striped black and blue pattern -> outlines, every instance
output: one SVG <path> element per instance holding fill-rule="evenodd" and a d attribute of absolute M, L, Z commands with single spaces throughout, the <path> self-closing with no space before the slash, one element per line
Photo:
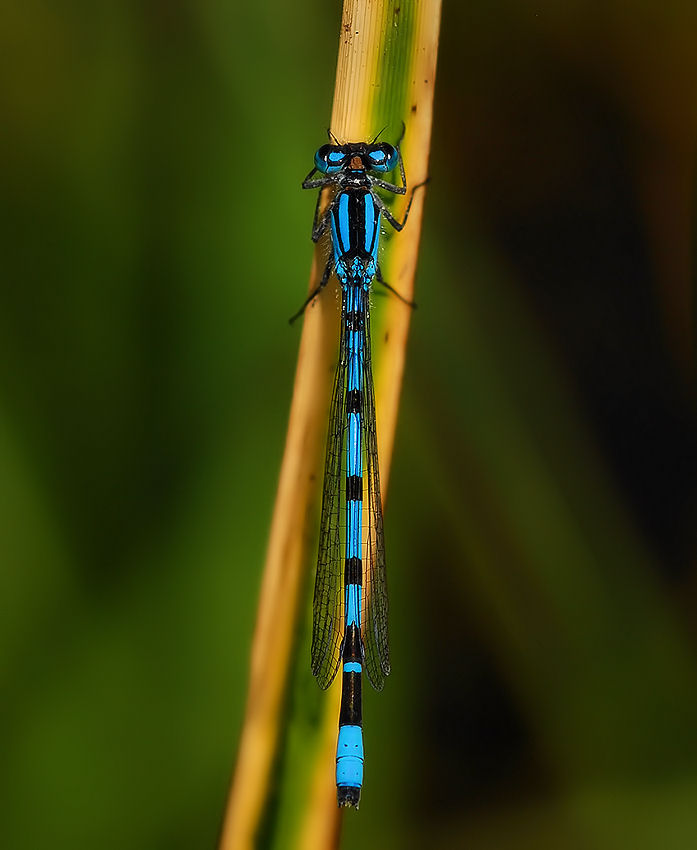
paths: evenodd
<path fill-rule="evenodd" d="M 388 643 L 388 605 L 370 338 L 370 292 L 374 279 L 391 289 L 382 279 L 377 259 L 382 215 L 399 231 L 407 220 L 411 199 L 402 222 L 396 221 L 375 191 L 376 186 L 402 195 L 407 191 L 398 145 L 358 143 L 322 146 L 315 156 L 315 167 L 303 183 L 304 188 L 333 188 L 336 194 L 323 214 L 318 200 L 312 238 L 315 242 L 330 228 L 332 252 L 319 285 L 303 305 L 302 311 L 335 272 L 342 291 L 340 346 L 329 419 L 317 570 L 314 590 L 311 665 L 320 687 L 328 688 L 342 663 L 343 669 L 336 766 L 338 804 L 358 807 L 363 780 L 362 677 L 364 670 L 372 686 L 380 691 L 390 670 Z M 385 182 L 370 173 L 392 171 L 399 163 L 402 186 Z M 311 180 L 316 170 L 327 176 Z"/>

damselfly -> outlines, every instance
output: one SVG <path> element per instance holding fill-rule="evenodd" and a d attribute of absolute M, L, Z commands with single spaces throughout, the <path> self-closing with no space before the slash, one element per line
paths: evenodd
<path fill-rule="evenodd" d="M 318 559 L 313 602 L 312 670 L 321 688 L 328 688 L 343 663 L 343 676 L 336 763 L 337 798 L 340 806 L 358 806 L 363 777 L 363 752 L 361 683 L 364 666 L 372 686 L 380 691 L 390 670 L 388 643 L 388 604 L 370 340 L 370 291 L 373 279 L 398 295 L 383 279 L 377 258 L 382 217 L 398 232 L 405 226 L 413 199 L 413 191 L 402 221 L 396 220 L 375 189 L 406 195 L 406 178 L 399 145 L 371 142 L 341 144 L 330 134 L 331 144 L 322 145 L 314 155 L 315 166 L 302 183 L 304 189 L 320 189 L 311 234 L 316 243 L 330 227 L 332 251 L 319 283 L 291 321 L 299 316 L 335 273 L 342 291 L 340 346 L 329 419 Z M 402 185 L 387 182 L 376 175 L 389 173 L 399 166 Z M 333 189 L 333 196 L 325 210 L 320 207 L 323 189 Z M 324 176 L 312 179 L 317 171 Z"/>

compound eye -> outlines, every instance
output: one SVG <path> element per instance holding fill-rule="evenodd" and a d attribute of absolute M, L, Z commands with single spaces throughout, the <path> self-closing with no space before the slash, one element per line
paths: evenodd
<path fill-rule="evenodd" d="M 395 147 L 386 143 L 382 143 L 373 147 L 368 154 L 371 169 L 381 172 L 388 172 L 394 169 L 397 165 L 399 161 L 399 155 Z"/>
<path fill-rule="evenodd" d="M 398 150 L 392 145 L 386 143 L 382 145 L 385 152 L 386 162 L 386 166 L 385 170 L 388 172 L 396 168 L 399 162 L 399 158 L 400 156 Z"/>
<path fill-rule="evenodd" d="M 316 151 L 314 159 L 317 170 L 326 174 L 337 173 L 341 168 L 345 159 L 345 154 L 335 145 L 325 144 Z"/>

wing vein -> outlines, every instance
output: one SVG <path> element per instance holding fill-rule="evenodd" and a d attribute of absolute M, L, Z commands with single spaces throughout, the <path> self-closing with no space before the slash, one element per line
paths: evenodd
<path fill-rule="evenodd" d="M 346 299 L 342 296 L 342 308 L 339 356 L 335 376 L 330 411 L 325 463 L 318 558 L 313 599 L 313 630 L 311 652 L 311 667 L 320 687 L 326 689 L 334 679 L 339 665 L 341 644 L 343 637 L 343 561 L 341 549 L 341 513 L 343 508 L 344 490 L 342 485 L 344 432 L 346 428 L 345 405 L 345 386 L 347 362 L 346 341 Z"/>
<path fill-rule="evenodd" d="M 388 639 L 388 603 L 382 505 L 380 487 L 375 404 L 371 357 L 370 315 L 367 302 L 364 320 L 364 339 L 365 343 L 363 363 L 364 375 L 363 408 L 361 415 L 366 475 L 365 498 L 366 530 L 365 553 L 363 571 L 363 611 L 362 632 L 366 670 L 369 680 L 376 690 L 381 690 L 390 671 Z"/>

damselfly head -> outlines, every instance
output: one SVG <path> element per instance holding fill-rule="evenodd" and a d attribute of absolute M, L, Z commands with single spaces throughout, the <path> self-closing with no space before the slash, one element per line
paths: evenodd
<path fill-rule="evenodd" d="M 373 171 L 384 173 L 391 171 L 399 164 L 399 153 L 397 148 L 387 143 L 370 144 L 361 142 L 342 145 L 326 144 L 321 146 L 315 153 L 314 160 L 316 169 L 325 174 L 335 174 L 343 170 L 360 171 Z"/>

